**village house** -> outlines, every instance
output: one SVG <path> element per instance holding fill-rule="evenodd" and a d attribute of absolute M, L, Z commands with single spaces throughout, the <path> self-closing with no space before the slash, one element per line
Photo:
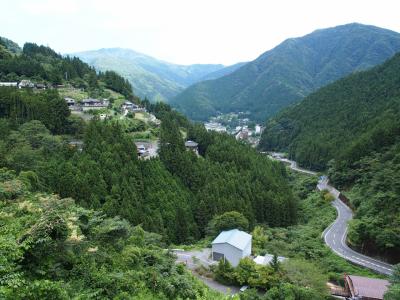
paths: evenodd
<path fill-rule="evenodd" d="M 104 101 L 105 100 L 101 100 L 89 98 L 87 99 L 82 100 L 82 107 L 83 111 L 104 109 L 108 107 L 108 100 Z"/>
<path fill-rule="evenodd" d="M 64 99 L 69 107 L 71 106 L 75 106 L 76 102 L 73 98 L 65 97 Z"/>
<path fill-rule="evenodd" d="M 122 106 L 123 111 L 124 110 L 127 110 L 133 112 L 141 112 L 145 111 L 145 109 L 136 104 L 133 103 L 129 101 L 125 101 Z"/>
<path fill-rule="evenodd" d="M 0 82 L 0 87 L 16 87 L 18 86 L 18 82 Z"/>
<path fill-rule="evenodd" d="M 193 141 L 189 140 L 185 142 L 185 145 L 186 149 L 191 151 L 198 155 L 198 143 L 197 143 Z"/>
<path fill-rule="evenodd" d="M 388 286 L 390 285 L 389 281 L 382 279 L 378 279 L 359 276 L 351 275 L 345 275 L 345 291 L 347 294 L 346 296 L 353 300 L 383 300 L 385 292 L 388 290 Z"/>
<path fill-rule="evenodd" d="M 47 88 L 48 87 L 44 84 L 42 83 L 38 83 L 34 86 L 36 86 L 36 89 L 43 89 L 43 90 Z"/>
<path fill-rule="evenodd" d="M 242 258 L 247 257 L 251 255 L 252 239 L 251 235 L 243 231 L 237 229 L 233 229 L 228 231 L 223 231 L 216 237 L 212 243 L 212 260 L 217 261 L 223 259 L 228 261 L 232 266 L 236 267 L 239 263 Z"/>
<path fill-rule="evenodd" d="M 29 80 L 21 80 L 21 81 L 18 85 L 18 86 L 20 89 L 23 88 L 34 88 L 35 86 L 35 84 Z"/>
<path fill-rule="evenodd" d="M 79 140 L 72 140 L 68 142 L 68 144 L 71 149 L 75 149 L 79 151 L 79 152 L 83 151 L 84 144 L 83 141 Z"/>

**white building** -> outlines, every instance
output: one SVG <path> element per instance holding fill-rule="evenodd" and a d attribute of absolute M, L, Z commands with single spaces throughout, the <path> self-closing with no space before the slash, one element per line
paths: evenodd
<path fill-rule="evenodd" d="M 0 82 L 0 87 L 17 87 L 18 85 L 18 83 L 16 82 Z"/>
<path fill-rule="evenodd" d="M 262 130 L 262 127 L 261 126 L 257 124 L 255 127 L 255 134 L 261 134 Z"/>
<path fill-rule="evenodd" d="M 241 231 L 237 229 L 226 231 L 221 232 L 212 243 L 212 260 L 219 261 L 220 259 L 224 259 L 228 260 L 231 265 L 235 267 L 237 266 L 242 258 L 250 256 L 251 252 L 252 236 L 245 232 Z"/>

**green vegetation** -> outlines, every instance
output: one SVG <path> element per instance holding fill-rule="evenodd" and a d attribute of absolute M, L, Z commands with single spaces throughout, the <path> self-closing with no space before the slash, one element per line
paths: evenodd
<path fill-rule="evenodd" d="M 379 275 L 350 263 L 334 254 L 324 243 L 321 236 L 322 232 L 335 218 L 335 210 L 325 198 L 323 193 L 315 192 L 316 177 L 294 173 L 290 173 L 290 182 L 296 197 L 300 197 L 298 216 L 298 224 L 283 228 L 277 227 L 273 228 L 263 225 L 256 225 L 252 232 L 253 240 L 253 255 L 276 254 L 270 264 L 265 266 L 258 265 L 250 259 L 245 257 L 235 269 L 226 261 L 220 261 L 218 265 L 212 269 L 216 280 L 225 284 L 248 285 L 252 288 L 257 288 L 267 292 L 262 296 L 251 289 L 243 295 L 240 299 L 329 299 L 328 290 L 326 283 L 328 280 L 340 285 L 344 286 L 343 273 L 372 277 L 379 277 Z M 285 261 L 279 262 L 276 255 L 287 257 Z M 247 293 L 250 298 L 246 298 Z"/>
<path fill-rule="evenodd" d="M 400 264 L 398 264 L 395 268 L 393 274 L 390 279 L 391 284 L 388 291 L 386 292 L 384 296 L 384 300 L 393 300 L 400 299 Z"/>
<path fill-rule="evenodd" d="M 183 265 L 175 265 L 173 256 L 163 249 L 162 237 L 153 233 L 145 232 L 140 226 L 134 227 L 119 217 L 110 218 L 100 211 L 90 210 L 77 206 L 71 198 L 62 199 L 53 195 L 31 192 L 32 184 L 26 177 L 34 179 L 22 171 L 18 177 L 13 171 L 0 168 L 0 299 L 196 299 L 222 299 L 222 296 L 210 291 L 186 271 Z"/>
<path fill-rule="evenodd" d="M 290 156 L 304 166 L 319 169 L 329 169 L 329 178 L 340 189 L 345 190 L 355 210 L 355 218 L 351 224 L 349 232 L 349 243 L 365 252 L 385 257 L 394 262 L 400 261 L 400 242 L 398 238 L 400 225 L 400 191 L 398 187 L 400 159 L 399 153 L 400 147 L 400 92 L 399 83 L 400 55 L 398 54 L 385 63 L 368 71 L 355 74 L 331 84 L 306 98 L 299 104 L 282 112 L 279 116 L 269 121 L 262 137 L 261 148 L 271 150 L 288 150 Z"/>
<path fill-rule="evenodd" d="M 400 50 L 400 34 L 376 27 L 357 24 L 350 24 L 342 26 L 317 31 L 300 38 L 288 39 L 273 49 L 264 53 L 257 59 L 243 66 L 231 74 L 214 80 L 204 81 L 191 86 L 172 100 L 171 104 L 190 118 L 196 120 L 206 120 L 217 113 L 242 112 L 250 111 L 253 120 L 264 121 L 266 117 L 271 117 L 284 107 L 298 101 L 311 92 L 339 78 L 352 72 L 368 68 L 383 62 Z"/>
<path fill-rule="evenodd" d="M 212 236 L 216 236 L 222 231 L 234 229 L 238 229 L 244 231 L 249 231 L 249 222 L 242 214 L 235 211 L 231 211 L 225 213 L 221 215 L 214 216 L 212 220 L 209 223 L 207 229 L 207 233 Z"/>
<path fill-rule="evenodd" d="M 113 72 L 109 71 L 97 74 L 94 69 L 75 57 L 64 57 L 57 53 L 49 47 L 39 46 L 33 43 L 26 43 L 21 51 L 16 51 L 15 43 L 10 42 L 4 42 L 5 40 L 1 38 L 0 51 L 0 81 L 19 81 L 23 79 L 30 79 L 36 83 L 45 83 L 51 86 L 61 85 L 67 83 L 71 84 L 74 88 L 84 89 L 95 96 L 101 95 L 104 89 L 107 88 L 122 94 L 129 99 L 133 97 L 131 85 L 125 79 Z"/>
<path fill-rule="evenodd" d="M 285 257 L 308 261 L 316 264 L 321 273 L 328 277 L 331 280 L 340 282 L 344 273 L 361 275 L 375 277 L 374 273 L 362 268 L 352 265 L 332 252 L 324 243 L 321 237 L 322 232 L 329 224 L 333 222 L 336 216 L 335 210 L 325 198 L 323 193 L 315 192 L 316 178 L 291 172 L 291 177 L 292 187 L 296 196 L 303 200 L 299 200 L 298 224 L 284 228 L 273 228 L 262 226 L 256 226 L 253 232 L 253 252 L 257 255 L 262 255 L 266 253 L 275 253 Z"/>

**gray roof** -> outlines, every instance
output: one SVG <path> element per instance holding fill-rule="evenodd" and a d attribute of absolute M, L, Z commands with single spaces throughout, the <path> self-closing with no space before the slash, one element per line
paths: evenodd
<path fill-rule="evenodd" d="M 219 244 L 226 243 L 231 245 L 241 250 L 244 250 L 250 241 L 251 241 L 252 237 L 251 235 L 245 232 L 241 231 L 237 229 L 233 229 L 228 231 L 223 231 L 216 237 L 212 243 L 213 244 Z"/>
<path fill-rule="evenodd" d="M 198 145 L 199 144 L 193 141 L 188 140 L 188 141 L 185 142 L 185 146 L 188 147 L 197 147 Z"/>

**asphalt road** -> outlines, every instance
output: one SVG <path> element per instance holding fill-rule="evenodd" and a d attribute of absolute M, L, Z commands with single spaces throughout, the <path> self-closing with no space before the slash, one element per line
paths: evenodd
<path fill-rule="evenodd" d="M 317 187 L 320 190 L 328 190 L 333 195 L 335 199 L 332 204 L 336 209 L 338 213 L 336 220 L 327 228 L 325 230 L 322 235 L 327 246 L 329 246 L 336 254 L 353 263 L 372 270 L 381 274 L 390 275 L 393 273 L 393 265 L 383 262 L 357 252 L 348 247 L 346 243 L 348 225 L 348 221 L 353 218 L 353 214 L 350 208 L 339 199 L 340 192 L 336 189 L 328 184 L 328 178 L 324 176 L 319 179 Z M 282 157 L 280 153 L 273 153 L 270 157 L 277 160 L 290 164 L 291 169 L 304 173 L 312 175 L 316 175 L 316 173 L 298 167 L 296 162 L 290 160 Z"/>
<path fill-rule="evenodd" d="M 332 204 L 336 209 L 338 213 L 336 220 L 323 232 L 323 237 L 326 244 L 338 255 L 351 262 L 379 273 L 387 275 L 391 275 L 393 271 L 393 265 L 389 264 L 364 255 L 357 252 L 348 247 L 346 243 L 348 221 L 352 219 L 353 215 L 352 210 L 338 198 L 340 192 L 328 185 L 327 180 L 320 180 L 318 187 L 320 190 L 325 189 L 330 190 L 332 195 L 334 195 L 335 199 Z"/>

